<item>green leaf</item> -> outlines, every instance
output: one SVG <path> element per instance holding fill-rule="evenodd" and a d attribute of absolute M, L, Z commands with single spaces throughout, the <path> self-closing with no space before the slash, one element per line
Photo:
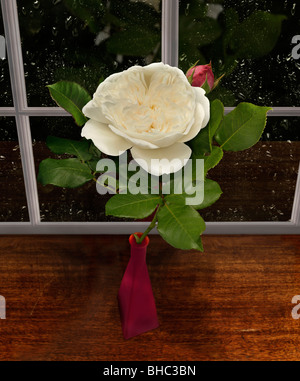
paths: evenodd
<path fill-rule="evenodd" d="M 228 107 L 233 106 L 236 104 L 236 99 L 234 93 L 230 90 L 226 88 L 221 85 L 219 85 L 211 92 L 207 96 L 211 103 L 215 100 L 219 99 L 222 103 L 227 105 Z M 226 72 L 227 74 L 229 73 L 227 72 Z"/>
<path fill-rule="evenodd" d="M 106 209 L 106 215 L 112 215 L 117 217 L 134 218 L 141 219 L 146 217 L 150 215 L 162 201 L 161 197 L 159 195 L 143 194 L 138 194 L 134 195 L 130 194 L 117 194 L 110 199 L 106 204 L 105 211 Z"/>
<path fill-rule="evenodd" d="M 87 91 L 78 84 L 74 82 L 65 81 L 61 81 L 54 84 L 48 86 L 51 96 L 56 103 L 70 113 L 73 117 L 77 125 L 81 126 L 85 124 L 88 119 L 84 115 L 82 112 L 82 108 L 91 100 L 91 98 Z"/>
<path fill-rule="evenodd" d="M 274 14 L 262 11 L 258 11 L 253 13 L 244 21 L 236 27 L 234 33 L 230 37 L 229 46 L 237 58 L 258 58 L 266 55 L 272 51 L 276 44 L 281 32 L 281 27 L 283 20 L 287 19 L 286 15 Z"/>
<path fill-rule="evenodd" d="M 44 160 L 40 163 L 38 177 L 38 181 L 43 185 L 52 184 L 61 187 L 69 188 L 73 188 L 78 187 L 82 185 L 93 178 L 90 170 L 88 166 L 79 160 L 75 158 L 65 159 L 51 159 L 49 158 Z"/>
<path fill-rule="evenodd" d="M 204 250 L 202 242 L 202 237 L 200 236 L 196 242 L 197 248 L 195 248 L 199 251 L 203 252 Z"/>
<path fill-rule="evenodd" d="M 89 149 L 88 151 L 91 156 L 91 157 L 87 162 L 88 166 L 90 167 L 92 171 L 96 173 L 100 173 L 100 171 L 97 171 L 97 165 L 101 157 L 101 152 L 94 144 L 91 140 L 89 140 L 90 144 Z"/>
<path fill-rule="evenodd" d="M 192 15 L 190 16 L 180 16 L 180 28 L 179 45 L 181 46 L 183 42 L 188 42 L 188 44 L 193 46 L 196 51 L 198 47 L 203 46 L 210 44 L 222 35 L 222 29 L 219 23 L 215 20 L 209 17 L 205 17 L 195 21 L 195 17 Z"/>
<path fill-rule="evenodd" d="M 130 56 L 145 56 L 153 51 L 157 45 L 160 41 L 160 35 L 158 32 L 150 30 L 140 26 L 136 25 L 135 27 L 132 26 L 125 30 L 117 33 L 111 36 L 107 42 L 107 50 L 111 53 L 116 54 L 120 54 Z"/>
<path fill-rule="evenodd" d="M 158 221 L 157 229 L 164 240 L 174 247 L 185 250 L 192 249 L 203 250 L 203 248 L 200 239 L 200 235 L 205 229 L 205 222 L 196 210 L 190 206 L 183 206 L 174 204 L 166 203 L 159 211 L 157 215 Z"/>
<path fill-rule="evenodd" d="M 198 210 L 206 208 L 210 206 L 216 202 L 220 197 L 222 193 L 222 191 L 218 183 L 210 179 L 206 179 L 204 183 L 204 198 L 203 202 L 199 205 L 193 205 L 194 208 Z"/>
<path fill-rule="evenodd" d="M 260 138 L 266 124 L 266 118 L 267 112 L 272 109 L 269 107 L 262 107 L 247 103 L 240 103 L 235 109 L 225 116 L 215 136 L 216 140 L 224 150 L 231 151 L 241 151 L 249 148 L 255 144 Z"/>
<path fill-rule="evenodd" d="M 69 154 L 77 156 L 80 160 L 85 161 L 92 159 L 92 155 L 89 151 L 90 143 L 86 139 L 78 141 L 67 139 L 51 136 L 49 136 L 46 141 L 46 143 L 49 149 L 56 154 Z"/>
<path fill-rule="evenodd" d="M 195 138 L 191 140 L 188 144 L 192 150 L 195 157 L 199 158 L 203 156 L 207 153 L 210 153 L 212 149 L 212 145 L 211 145 L 213 137 L 221 122 L 224 116 L 224 107 L 221 101 L 215 99 L 211 104 L 210 109 L 211 107 L 210 114 L 210 120 L 208 126 L 202 129 Z"/>
<path fill-rule="evenodd" d="M 211 145 L 209 135 L 209 131 L 208 126 L 202 129 L 201 129 L 197 136 L 187 143 L 192 150 L 194 155 L 194 156 L 199 158 L 203 156 L 205 155 L 203 154 L 210 152 L 211 150 Z"/>
<path fill-rule="evenodd" d="M 98 173 L 99 173 L 101 172 L 97 171 L 97 167 L 98 161 L 101 159 L 93 159 L 88 161 L 87 160 L 87 164 L 93 172 Z"/>
<path fill-rule="evenodd" d="M 193 79 L 195 72 L 196 69 L 193 68 L 197 65 L 198 61 L 190 67 L 187 71 L 186 73 L 187 73 L 192 69 L 194 69 L 192 72 L 187 78 L 190 84 L 192 85 Z"/>
<path fill-rule="evenodd" d="M 211 103 L 210 112 L 210 119 L 208 127 L 209 131 L 210 139 L 211 143 L 212 139 L 220 125 L 224 117 L 224 105 L 218 98 Z"/>
<path fill-rule="evenodd" d="M 100 159 L 101 157 L 101 151 L 96 147 L 92 141 L 90 141 L 91 143 L 90 142 L 89 153 L 95 158 L 96 158 Z"/>
<path fill-rule="evenodd" d="M 205 90 L 206 94 L 209 94 L 211 91 L 211 89 L 208 83 L 208 79 L 207 81 L 208 75 L 206 75 L 206 79 L 204 83 L 201 87 L 202 88 Z"/>
<path fill-rule="evenodd" d="M 223 149 L 217 146 L 212 146 L 212 150 L 209 156 L 204 156 L 204 174 L 206 177 L 207 172 L 211 169 L 215 167 L 221 160 L 223 157 Z"/>
<path fill-rule="evenodd" d="M 205 179 L 204 184 L 204 199 L 202 203 L 198 205 L 190 205 L 195 209 L 203 209 L 210 206 L 217 201 L 220 197 L 222 193 L 222 191 L 218 183 L 214 181 L 209 179 Z M 186 197 L 193 197 L 193 195 L 188 195 L 185 193 L 181 193 L 183 194 L 172 194 L 165 196 L 165 200 L 169 203 L 172 204 L 183 205 L 181 206 L 186 205 Z"/>

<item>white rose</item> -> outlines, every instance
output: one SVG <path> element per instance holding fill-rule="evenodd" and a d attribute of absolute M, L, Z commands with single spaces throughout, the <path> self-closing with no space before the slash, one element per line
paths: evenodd
<path fill-rule="evenodd" d="M 202 88 L 192 87 L 189 83 L 185 75 L 180 69 L 161 63 L 154 63 L 144 67 L 134 66 L 127 70 L 110 76 L 100 84 L 95 93 L 92 100 L 85 105 L 82 111 L 89 119 L 82 130 L 82 136 L 93 141 L 96 146 L 104 153 L 108 155 L 117 156 L 130 148 L 132 156 L 139 165 L 149 172 L 157 176 L 166 173 L 175 172 L 180 169 L 191 155 L 191 149 L 183 143 L 194 138 L 209 121 L 209 102 Z M 172 167 L 165 161 L 157 162 L 162 159 L 176 160 L 178 164 Z M 153 163 L 150 159 L 158 159 Z"/>

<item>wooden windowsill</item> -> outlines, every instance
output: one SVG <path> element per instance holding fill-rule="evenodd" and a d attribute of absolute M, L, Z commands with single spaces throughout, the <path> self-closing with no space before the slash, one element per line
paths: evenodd
<path fill-rule="evenodd" d="M 292 318 L 291 311 L 294 306 L 291 302 L 293 296 L 300 294 L 300 236 L 203 236 L 205 253 L 185 252 L 171 248 L 158 236 L 151 236 L 147 256 L 148 267 L 157 307 L 160 324 L 159 328 L 126 341 L 122 336 L 117 300 L 117 293 L 129 256 L 128 236 L 0 236 L 0 294 L 6 298 L 7 311 L 6 320 L 0 320 L 1 360 L 235 360 L 300 360 L 300 321 Z"/>

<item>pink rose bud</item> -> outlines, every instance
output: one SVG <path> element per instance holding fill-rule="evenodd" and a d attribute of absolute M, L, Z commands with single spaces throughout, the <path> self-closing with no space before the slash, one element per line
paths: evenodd
<path fill-rule="evenodd" d="M 187 72 L 186 74 L 187 78 L 191 80 L 190 76 L 192 79 L 191 85 L 195 87 L 201 87 L 205 84 L 206 80 L 211 90 L 213 88 L 214 84 L 214 75 L 212 71 L 211 63 L 210 63 L 206 65 L 200 65 L 191 67 Z"/>

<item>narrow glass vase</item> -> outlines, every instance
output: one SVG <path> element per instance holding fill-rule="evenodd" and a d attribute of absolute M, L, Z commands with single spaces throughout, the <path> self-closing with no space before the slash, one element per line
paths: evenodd
<path fill-rule="evenodd" d="M 124 338 L 128 339 L 156 328 L 159 326 L 157 315 L 156 307 L 149 276 L 146 261 L 146 253 L 149 242 L 149 238 L 147 235 L 141 244 L 136 243 L 136 240 L 133 234 L 129 237 L 129 242 L 131 246 L 131 256 L 123 277 L 118 294 L 118 298 L 123 334 Z M 140 237 L 141 237 L 142 233 L 134 233 Z"/>

